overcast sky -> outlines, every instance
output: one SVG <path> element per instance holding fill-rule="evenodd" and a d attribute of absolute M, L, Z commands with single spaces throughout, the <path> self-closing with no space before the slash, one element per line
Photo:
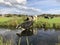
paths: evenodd
<path fill-rule="evenodd" d="M 28 14 L 32 15 L 44 13 L 55 14 L 60 14 L 60 0 L 0 0 L 0 14 L 9 14 L 7 13 L 14 14 Z"/>

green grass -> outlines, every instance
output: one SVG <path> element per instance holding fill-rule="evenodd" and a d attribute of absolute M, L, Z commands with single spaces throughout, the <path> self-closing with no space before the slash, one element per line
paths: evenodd
<path fill-rule="evenodd" d="M 26 17 L 0 17 L 0 27 L 5 28 L 13 28 L 14 27 L 15 28 L 17 24 L 18 24 L 22 23 L 25 18 Z"/>
<path fill-rule="evenodd" d="M 12 19 L 12 17 L 6 18 L 8 17 L 0 17 L 0 22 L 4 22 Z"/>
<path fill-rule="evenodd" d="M 43 17 L 38 17 L 37 20 L 34 21 L 33 27 L 36 28 L 40 28 L 44 27 L 43 24 L 45 24 L 45 28 L 53 28 L 60 29 L 60 17 L 55 17 L 51 19 L 52 18 L 47 19 Z M 25 21 L 23 20 L 27 18 L 25 17 L 0 17 L 0 27 L 5 28 L 14 28 L 19 24 L 23 23 Z"/>
<path fill-rule="evenodd" d="M 38 17 L 36 22 L 35 20 L 34 26 L 38 28 L 44 27 L 43 26 L 43 24 L 45 24 L 45 28 L 60 28 L 60 17 L 55 17 L 51 19 L 52 18 L 47 19 L 43 17 L 39 17 L 39 19 Z"/>

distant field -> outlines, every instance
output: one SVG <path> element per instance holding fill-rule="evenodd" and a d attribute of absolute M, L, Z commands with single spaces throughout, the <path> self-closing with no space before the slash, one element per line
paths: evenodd
<path fill-rule="evenodd" d="M 38 17 L 37 20 L 34 21 L 34 23 L 33 27 L 36 28 L 44 28 L 42 27 L 47 28 L 53 28 L 60 29 L 60 17 L 55 17 L 51 19 L 52 18 L 47 19 L 43 17 Z M 9 28 L 14 27 L 15 28 L 17 24 L 20 24 L 25 21 L 23 20 L 27 18 L 25 17 L 0 17 L 0 27 L 1 27 L 5 28 L 3 27 Z M 43 26 L 43 24 L 44 24 L 44 25 Z"/>

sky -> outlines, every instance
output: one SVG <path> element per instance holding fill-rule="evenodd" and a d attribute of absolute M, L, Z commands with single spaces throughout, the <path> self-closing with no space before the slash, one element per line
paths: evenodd
<path fill-rule="evenodd" d="M 0 0 L 0 14 L 25 14 L 32 15 L 45 14 L 43 13 L 48 14 L 60 14 L 60 0 Z"/>

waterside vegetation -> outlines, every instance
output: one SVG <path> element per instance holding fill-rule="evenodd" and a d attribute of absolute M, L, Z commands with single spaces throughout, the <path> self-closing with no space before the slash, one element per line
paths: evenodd
<path fill-rule="evenodd" d="M 54 15 L 49 16 L 51 15 L 45 15 L 47 14 L 43 15 L 45 14 L 41 15 L 39 17 L 39 14 L 36 20 L 34 20 L 33 27 L 36 28 L 41 28 L 50 29 L 48 28 L 52 29 L 50 28 L 59 29 L 60 29 L 60 16 Z M 15 16 L 17 15 L 10 16 L 12 15 L 8 15 L 4 16 L 0 16 L 0 27 L 3 28 L 16 28 L 17 25 L 23 23 L 27 16 L 28 15 L 21 15 Z M 47 16 L 47 17 L 46 18 L 46 16 Z"/>

